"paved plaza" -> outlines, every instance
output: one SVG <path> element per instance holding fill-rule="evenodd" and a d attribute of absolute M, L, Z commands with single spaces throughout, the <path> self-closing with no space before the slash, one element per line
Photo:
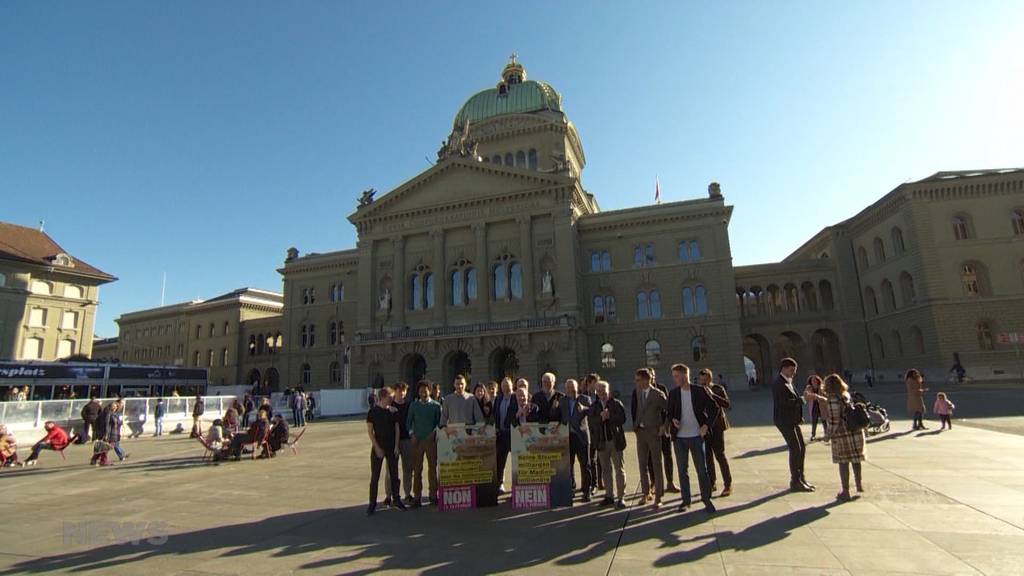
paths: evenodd
<path fill-rule="evenodd" d="M 64 462 L 55 453 L 44 453 L 38 468 L 0 472 L 6 503 L 0 575 L 45 573 L 122 574 L 341 574 L 413 573 L 450 574 L 506 573 L 641 574 L 1024 574 L 1024 438 L 1019 434 L 1020 404 L 990 402 L 993 392 L 953 395 L 966 419 L 949 432 L 908 432 L 909 421 L 896 419 L 891 433 L 869 440 L 864 496 L 850 504 L 835 504 L 838 476 L 827 446 L 816 443 L 809 447 L 806 476 L 819 487 L 814 494 L 789 494 L 786 455 L 778 432 L 766 423 L 771 408 L 766 392 L 734 392 L 734 429 L 726 434 L 734 477 L 734 495 L 716 501 L 720 512 L 708 517 L 699 507 L 681 516 L 674 511 L 676 494 L 660 512 L 636 503 L 621 511 L 578 503 L 574 508 L 518 514 L 508 506 L 442 514 L 431 507 L 409 512 L 387 510 L 365 517 L 368 451 L 365 424 L 357 419 L 311 424 L 296 456 L 288 452 L 275 459 L 212 465 L 201 463 L 199 443 L 180 437 L 126 441 L 131 457 L 127 463 L 103 469 L 89 468 L 87 447 L 71 447 Z M 636 491 L 638 477 L 632 436 L 626 466 L 629 493 Z M 902 416 L 902 396 L 877 390 L 892 412 Z M 975 412 L 984 427 L 973 426 Z M 141 542 L 117 543 L 118 537 Z M 22 434 L 23 447 L 33 441 Z"/>

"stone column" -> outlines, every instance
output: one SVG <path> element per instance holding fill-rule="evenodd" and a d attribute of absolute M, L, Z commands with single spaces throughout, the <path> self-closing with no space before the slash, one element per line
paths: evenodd
<path fill-rule="evenodd" d="M 407 284 L 406 279 L 407 273 L 404 262 L 404 237 L 400 235 L 393 239 L 394 254 L 393 259 L 392 304 L 392 328 L 400 330 L 404 327 L 404 315 L 406 303 L 405 289 Z"/>
<path fill-rule="evenodd" d="M 536 315 L 535 308 L 535 288 L 534 276 L 535 264 L 533 260 L 532 217 L 528 216 L 519 217 L 521 244 L 521 250 L 522 254 L 520 260 L 523 273 L 522 277 L 524 309 L 527 317 L 532 318 Z"/>
<path fill-rule="evenodd" d="M 490 264 L 487 254 L 487 236 L 486 223 L 478 223 L 473 226 L 476 239 L 476 261 L 475 266 L 477 277 L 477 297 L 480 314 L 481 322 L 485 323 L 490 322 L 489 305 L 491 290 L 491 281 Z"/>
<path fill-rule="evenodd" d="M 433 318 L 435 326 L 444 326 L 446 322 L 447 290 L 447 269 L 445 259 L 445 240 L 443 228 L 430 232 L 434 242 L 434 264 L 431 269 L 433 276 L 434 298 L 434 309 Z"/>
<path fill-rule="evenodd" d="M 565 209 L 555 220 L 555 243 L 554 247 L 556 264 L 555 269 L 551 271 L 554 275 L 554 291 L 559 300 L 559 309 L 576 315 L 580 310 L 580 303 L 578 297 L 577 272 L 578 239 L 574 225 L 571 209 Z"/>
<path fill-rule="evenodd" d="M 358 272 L 359 285 L 357 287 L 358 308 L 357 325 L 357 331 L 371 331 L 375 325 L 374 319 L 379 316 L 377 312 L 377 281 L 375 271 L 373 241 L 368 239 L 360 239 L 357 246 L 359 255 Z M 294 343 L 288 345 L 294 347 Z"/>

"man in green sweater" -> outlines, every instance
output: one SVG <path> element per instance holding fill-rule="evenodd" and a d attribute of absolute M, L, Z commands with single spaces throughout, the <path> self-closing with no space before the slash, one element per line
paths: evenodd
<path fill-rule="evenodd" d="M 413 476 L 413 500 L 412 507 L 416 508 L 421 505 L 423 459 L 426 454 L 428 465 L 429 500 L 431 504 L 437 504 L 437 455 L 436 432 L 441 420 L 442 406 L 430 397 L 430 383 L 422 380 L 417 387 L 417 399 L 409 406 L 406 424 L 411 435 Z"/>

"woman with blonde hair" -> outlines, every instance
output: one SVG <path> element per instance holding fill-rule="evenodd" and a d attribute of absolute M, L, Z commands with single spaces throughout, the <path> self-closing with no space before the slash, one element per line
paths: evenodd
<path fill-rule="evenodd" d="M 838 374 L 830 374 L 824 381 L 827 404 L 827 418 L 830 434 L 832 457 L 834 463 L 838 464 L 842 490 L 836 497 L 839 501 L 846 502 L 852 499 L 849 488 L 849 472 L 852 464 L 857 492 L 863 492 L 861 463 L 865 460 L 865 437 L 863 429 L 852 433 L 846 425 L 845 413 L 850 401 L 848 386 Z"/>

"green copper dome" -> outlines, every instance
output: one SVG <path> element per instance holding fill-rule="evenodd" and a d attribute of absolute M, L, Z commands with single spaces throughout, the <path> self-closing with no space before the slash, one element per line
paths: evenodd
<path fill-rule="evenodd" d="M 505 68 L 502 81 L 494 88 L 482 91 L 470 97 L 460 109 L 455 118 L 454 125 L 461 126 L 468 122 L 472 124 L 490 118 L 505 114 L 526 113 L 547 110 L 561 112 L 561 97 L 550 85 L 544 82 L 526 79 L 525 69 L 513 59 Z"/>

